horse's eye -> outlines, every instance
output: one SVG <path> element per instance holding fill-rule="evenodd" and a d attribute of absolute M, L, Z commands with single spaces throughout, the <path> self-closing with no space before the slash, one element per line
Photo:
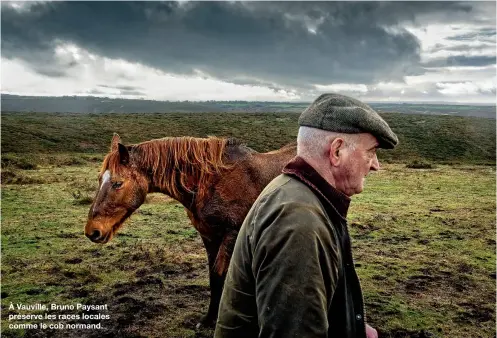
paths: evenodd
<path fill-rule="evenodd" d="M 123 182 L 113 182 L 112 184 L 112 188 L 118 190 L 116 189 L 120 189 L 122 186 Z"/>

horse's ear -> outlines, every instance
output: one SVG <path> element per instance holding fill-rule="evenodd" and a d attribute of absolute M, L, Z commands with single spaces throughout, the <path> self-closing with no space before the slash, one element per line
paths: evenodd
<path fill-rule="evenodd" d="M 119 158 L 120 164 L 125 165 L 129 163 L 129 153 L 127 149 L 123 144 L 119 143 L 118 144 Z"/>
<path fill-rule="evenodd" d="M 120 136 L 116 133 L 114 133 L 113 136 L 111 143 L 111 152 L 117 151 L 118 149 L 118 145 L 121 141 Z"/>

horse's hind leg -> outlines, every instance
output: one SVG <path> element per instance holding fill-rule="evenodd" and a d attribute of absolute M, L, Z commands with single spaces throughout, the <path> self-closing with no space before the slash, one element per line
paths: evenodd
<path fill-rule="evenodd" d="M 204 244 L 208 252 L 209 268 L 209 276 L 211 293 L 211 297 L 208 312 L 202 319 L 199 325 L 211 326 L 215 325 L 218 313 L 219 306 L 225 280 L 226 275 L 238 232 L 234 230 L 229 232 L 225 235 L 220 243 L 210 242 L 204 238 Z"/>
<path fill-rule="evenodd" d="M 214 326 L 217 318 L 218 311 L 222 290 L 224 283 L 225 274 L 219 275 L 215 270 L 215 264 L 219 249 L 221 245 L 221 241 L 216 239 L 217 240 L 210 240 L 206 238 L 202 237 L 204 245 L 206 249 L 208 258 L 209 272 L 209 279 L 210 289 L 211 293 L 210 302 L 207 314 L 202 317 L 197 325 L 197 329 L 201 326 L 212 327 Z"/>

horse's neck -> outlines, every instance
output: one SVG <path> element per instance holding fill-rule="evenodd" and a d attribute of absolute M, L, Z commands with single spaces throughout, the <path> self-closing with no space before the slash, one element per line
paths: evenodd
<path fill-rule="evenodd" d="M 178 159 L 178 163 L 174 163 L 174 159 L 173 156 L 168 156 L 168 163 L 160 163 L 161 159 L 168 153 L 165 150 L 164 152 L 156 156 L 154 161 L 144 161 L 143 158 L 139 159 L 140 169 L 147 173 L 149 180 L 149 192 L 157 192 L 162 193 L 178 201 L 190 210 L 194 199 L 194 193 L 198 187 L 199 174 L 197 170 L 193 170 L 193 165 L 182 159 Z M 181 186 L 180 181 L 180 175 L 178 167 L 190 174 L 186 180 L 186 186 L 192 191 L 189 191 Z M 171 175 L 176 175 L 174 181 L 171 177 Z M 141 154 L 136 156 L 144 156 L 143 151 Z M 176 171 L 172 169 L 176 167 Z M 176 189 L 172 189 L 174 185 Z"/>

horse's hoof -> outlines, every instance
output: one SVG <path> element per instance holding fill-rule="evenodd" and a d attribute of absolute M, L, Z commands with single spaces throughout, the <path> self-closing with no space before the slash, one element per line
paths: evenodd
<path fill-rule="evenodd" d="M 216 323 L 216 319 L 208 315 L 204 315 L 200 320 L 198 324 L 197 322 L 196 328 L 197 330 L 201 328 L 214 328 Z"/>

